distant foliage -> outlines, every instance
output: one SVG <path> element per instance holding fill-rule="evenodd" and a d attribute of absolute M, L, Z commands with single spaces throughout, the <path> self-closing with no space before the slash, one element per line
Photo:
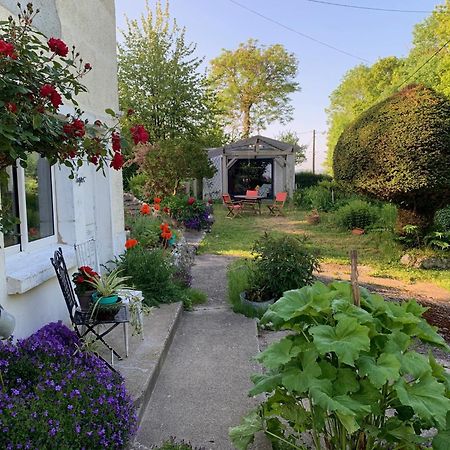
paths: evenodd
<path fill-rule="evenodd" d="M 359 200 L 354 200 L 336 210 L 334 217 L 336 224 L 341 228 L 347 230 L 351 230 L 356 228 L 367 229 L 371 227 L 378 219 L 378 208 L 365 201 Z"/>
<path fill-rule="evenodd" d="M 450 201 L 450 101 L 442 95 L 423 85 L 411 85 L 376 105 L 365 112 L 343 132 L 336 146 L 334 154 L 334 172 L 336 180 L 352 188 L 362 194 L 389 201 L 399 205 L 399 228 L 406 224 L 414 224 L 426 229 L 431 223 L 436 209 Z"/>
<path fill-rule="evenodd" d="M 302 172 L 297 172 L 295 175 L 295 182 L 297 189 L 306 188 L 311 186 L 315 186 L 322 181 L 332 181 L 332 177 L 326 174 L 315 174 L 311 172 L 306 171 Z"/>

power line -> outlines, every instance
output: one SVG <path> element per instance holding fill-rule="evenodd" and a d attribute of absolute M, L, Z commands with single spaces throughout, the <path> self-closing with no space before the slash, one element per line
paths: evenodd
<path fill-rule="evenodd" d="M 331 6 L 335 6 L 349 8 L 365 10 L 377 11 L 384 12 L 410 13 L 432 13 L 432 11 L 418 10 L 402 10 L 398 9 L 380 8 L 364 6 L 353 5 L 340 3 L 331 2 L 322 0 L 304 0 L 311 2 Z"/>
<path fill-rule="evenodd" d="M 294 33 L 321 45 L 329 48 L 338 52 L 367 63 L 370 63 L 370 61 L 357 55 L 351 53 L 336 47 L 332 45 L 301 32 L 276 20 L 262 14 L 257 11 L 250 8 L 242 4 L 235 0 L 227 0 L 230 2 L 241 8 L 258 16 L 283 28 Z"/>
<path fill-rule="evenodd" d="M 450 43 L 450 39 L 449 39 L 436 51 L 421 65 L 410 75 L 396 88 L 396 90 L 400 89 L 404 84 L 412 78 L 426 65 L 434 58 Z"/>

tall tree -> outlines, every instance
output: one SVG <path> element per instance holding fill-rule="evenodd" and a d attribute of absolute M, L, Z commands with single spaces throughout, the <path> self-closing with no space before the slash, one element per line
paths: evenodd
<path fill-rule="evenodd" d="M 287 130 L 280 133 L 276 138 L 278 140 L 298 147 L 295 156 L 295 163 L 300 164 L 306 160 L 306 150 L 308 146 L 305 144 L 300 144 L 300 139 L 298 135 L 295 131 L 291 130 Z"/>
<path fill-rule="evenodd" d="M 257 40 L 250 39 L 245 43 L 240 44 L 236 50 L 223 50 L 219 56 L 211 61 L 210 78 L 217 94 L 224 116 L 226 125 L 228 125 L 234 133 L 239 130 L 242 137 L 248 137 L 255 128 L 263 129 L 270 123 L 277 120 L 284 124 L 292 119 L 293 108 L 290 104 L 289 95 L 298 90 L 299 86 L 295 79 L 298 72 L 298 63 L 294 54 L 287 52 L 285 48 L 279 44 L 268 46 L 259 46 Z"/>
<path fill-rule="evenodd" d="M 147 1 L 146 12 L 139 20 L 127 20 L 127 29 L 123 31 L 123 42 L 118 45 L 118 73 L 120 106 L 123 111 L 133 110 L 133 122 L 140 121 L 149 131 L 152 142 L 168 139 L 185 139 L 212 138 L 218 135 L 215 118 L 214 98 L 208 84 L 207 77 L 198 70 L 203 60 L 195 56 L 196 45 L 185 43 L 185 28 L 180 28 L 175 21 L 170 18 L 168 1 L 164 7 L 161 0 L 157 0 L 153 11 Z M 218 142 L 211 142 L 212 146 Z"/>

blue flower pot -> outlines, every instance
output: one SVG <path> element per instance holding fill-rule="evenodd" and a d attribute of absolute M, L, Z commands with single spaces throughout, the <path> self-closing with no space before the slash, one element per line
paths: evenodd
<path fill-rule="evenodd" d="M 92 299 L 94 302 L 98 302 L 99 305 L 110 305 L 114 304 L 118 302 L 118 294 L 106 297 L 99 297 L 97 292 L 92 293 Z"/>

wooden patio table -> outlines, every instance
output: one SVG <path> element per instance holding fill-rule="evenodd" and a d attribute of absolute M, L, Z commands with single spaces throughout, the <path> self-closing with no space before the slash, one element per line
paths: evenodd
<path fill-rule="evenodd" d="M 255 203 L 255 201 L 258 206 L 258 213 L 261 214 L 261 207 L 262 199 L 266 198 L 267 197 L 256 196 L 258 197 L 253 196 L 241 195 L 234 195 L 233 197 L 242 201 L 243 204 L 248 203 L 248 204 Z"/>

